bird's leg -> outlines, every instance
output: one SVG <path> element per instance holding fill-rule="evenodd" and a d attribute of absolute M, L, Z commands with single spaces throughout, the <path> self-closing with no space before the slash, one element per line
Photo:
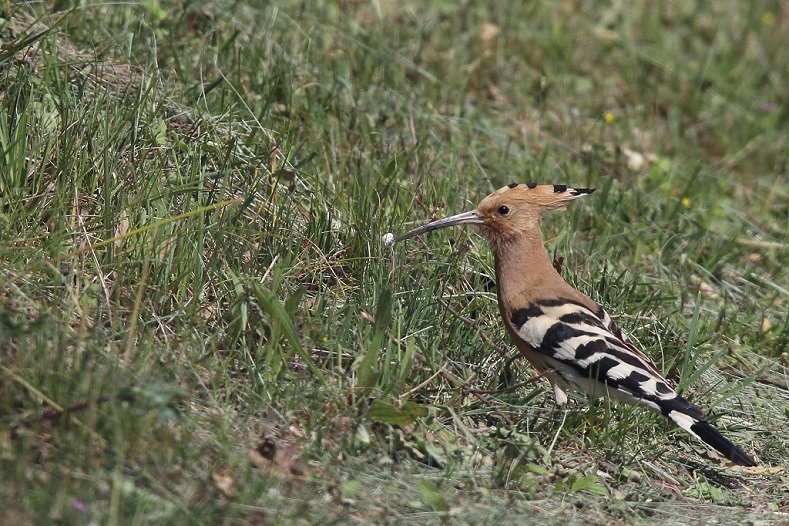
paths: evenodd
<path fill-rule="evenodd" d="M 563 389 L 559 386 L 558 382 L 552 381 L 551 383 L 553 388 L 556 405 L 563 408 L 567 404 L 568 398 L 566 394 Z"/>

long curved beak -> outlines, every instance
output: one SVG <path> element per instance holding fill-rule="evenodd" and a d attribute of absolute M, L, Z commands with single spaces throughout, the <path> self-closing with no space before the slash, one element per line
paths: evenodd
<path fill-rule="evenodd" d="M 448 227 L 465 224 L 479 224 L 483 223 L 483 219 L 476 214 L 475 210 L 470 211 L 443 218 L 420 226 L 398 236 L 385 239 L 386 244 L 390 246 L 399 241 L 435 230 Z"/>

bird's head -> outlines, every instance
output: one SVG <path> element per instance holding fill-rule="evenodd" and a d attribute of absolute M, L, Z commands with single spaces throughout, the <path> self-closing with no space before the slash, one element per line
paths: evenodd
<path fill-rule="evenodd" d="M 494 246 L 502 240 L 539 228 L 539 220 L 544 212 L 554 210 L 565 210 L 567 202 L 591 193 L 594 189 L 571 188 L 564 185 L 545 185 L 513 183 L 494 192 L 481 201 L 475 210 L 451 216 L 423 225 L 396 237 L 387 234 L 384 240 L 386 245 L 437 229 L 464 224 L 473 224 L 478 226 L 485 237 Z"/>

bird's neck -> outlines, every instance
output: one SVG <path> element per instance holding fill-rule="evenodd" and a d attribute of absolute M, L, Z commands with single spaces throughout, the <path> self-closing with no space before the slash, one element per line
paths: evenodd
<path fill-rule="evenodd" d="M 503 313 L 523 303 L 539 289 L 559 278 L 558 283 L 564 284 L 562 279 L 552 265 L 544 246 L 539 224 L 533 228 L 505 238 L 499 238 L 492 246 L 494 254 L 498 297 Z"/>

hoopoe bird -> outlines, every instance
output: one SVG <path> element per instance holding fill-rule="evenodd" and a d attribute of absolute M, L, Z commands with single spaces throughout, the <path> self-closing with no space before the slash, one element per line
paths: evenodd
<path fill-rule="evenodd" d="M 387 233 L 383 240 L 386 245 L 437 229 L 466 224 L 476 225 L 494 253 L 498 304 L 506 330 L 523 356 L 551 382 L 557 405 L 564 406 L 567 401 L 566 389 L 579 391 L 594 399 L 606 395 L 626 403 L 642 405 L 662 415 L 710 446 L 733 463 L 744 466 L 756 466 L 754 460 L 708 423 L 701 409 L 675 392 L 650 359 L 632 344 L 604 309 L 589 297 L 570 286 L 553 267 L 543 243 L 540 223 L 543 212 L 566 209 L 567 202 L 592 193 L 595 189 L 573 188 L 562 185 L 512 184 L 487 196 L 474 210 L 444 218 L 421 226 L 397 237 Z"/>

